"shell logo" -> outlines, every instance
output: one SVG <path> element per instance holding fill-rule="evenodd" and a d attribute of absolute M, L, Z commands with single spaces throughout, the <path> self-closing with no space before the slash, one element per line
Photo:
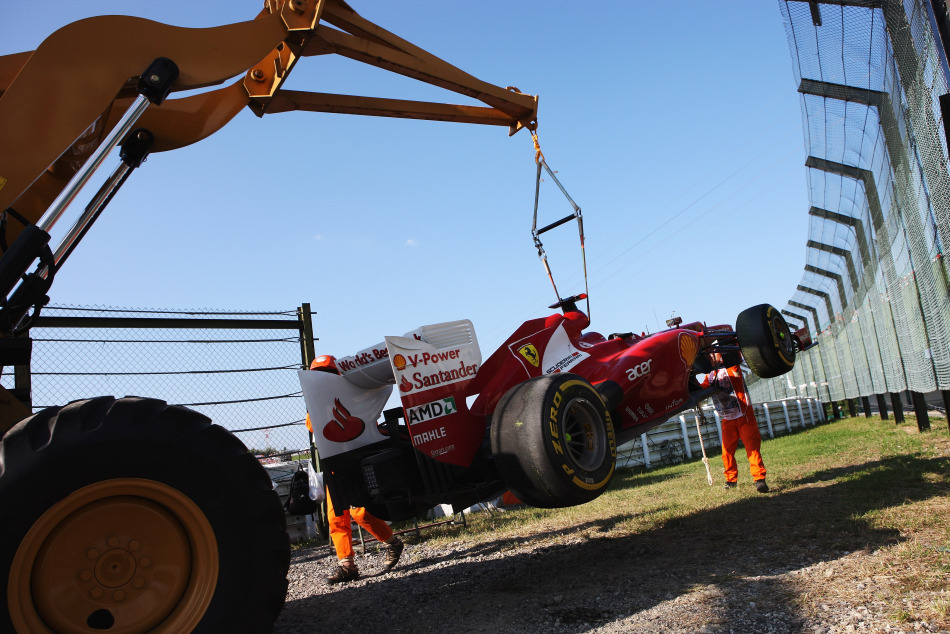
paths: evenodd
<path fill-rule="evenodd" d="M 678 344 L 680 355 L 682 359 L 688 368 L 691 367 L 697 355 L 699 348 L 698 339 L 695 337 L 685 333 L 680 333 L 678 340 Z"/>
<path fill-rule="evenodd" d="M 404 356 L 400 354 L 397 354 L 393 357 L 392 362 L 395 368 L 400 371 L 404 370 L 407 364 L 406 360 Z"/>

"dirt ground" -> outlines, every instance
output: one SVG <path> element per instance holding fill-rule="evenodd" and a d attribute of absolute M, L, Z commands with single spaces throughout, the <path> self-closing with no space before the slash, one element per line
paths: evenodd
<path fill-rule="evenodd" d="M 380 573 L 382 555 L 372 550 L 359 558 L 362 579 L 345 586 L 326 586 L 324 579 L 336 563 L 330 546 L 320 545 L 297 549 L 292 561 L 290 594 L 275 631 L 285 633 L 378 629 L 395 632 L 818 632 L 950 632 L 950 541 L 945 522 L 927 522 L 927 517 L 948 517 L 950 506 L 945 485 L 950 468 L 950 440 L 944 440 L 938 457 L 891 457 L 860 467 L 886 483 L 890 473 L 920 474 L 920 486 L 901 486 L 901 500 L 884 494 L 867 503 L 867 483 L 844 468 L 776 486 L 767 496 L 739 491 L 736 501 L 669 522 L 647 533 L 628 533 L 610 519 L 563 526 L 519 537 L 468 541 L 464 538 L 436 547 L 411 536 L 400 566 L 388 573 Z M 876 528 L 873 522 L 854 519 L 896 508 L 919 520 L 900 528 Z"/>

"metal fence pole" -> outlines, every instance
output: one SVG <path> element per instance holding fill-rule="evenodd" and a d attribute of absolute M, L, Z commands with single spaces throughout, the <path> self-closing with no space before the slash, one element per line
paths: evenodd
<path fill-rule="evenodd" d="M 926 402 L 922 393 L 914 391 L 911 394 L 919 431 L 926 431 L 930 429 L 930 425 L 928 411 Z"/>
<path fill-rule="evenodd" d="M 782 408 L 784 413 L 786 425 L 789 434 L 793 433 L 792 432 L 792 428 L 788 411 L 787 402 L 783 400 L 781 403 Z"/>
<path fill-rule="evenodd" d="M 890 393 L 891 401 L 894 412 L 895 420 L 895 424 L 899 424 L 904 422 L 903 408 L 899 393 L 894 393 Z"/>
<path fill-rule="evenodd" d="M 688 430 L 684 414 L 679 416 L 682 437 L 683 439 L 684 447 L 687 458 L 692 459 L 692 453 L 690 445 L 690 440 L 688 434 Z"/>
<path fill-rule="evenodd" d="M 763 411 L 765 417 L 770 438 L 774 438 L 775 437 L 770 415 L 769 410 L 768 403 L 762 403 Z"/>

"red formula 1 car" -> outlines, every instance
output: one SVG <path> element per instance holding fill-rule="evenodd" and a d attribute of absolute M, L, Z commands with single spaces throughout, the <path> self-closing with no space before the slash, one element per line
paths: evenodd
<path fill-rule="evenodd" d="M 457 511 L 509 489 L 526 504 L 547 508 L 573 506 L 593 500 L 606 489 L 614 472 L 617 447 L 709 397 L 716 388 L 702 389 L 695 375 L 713 370 L 715 352 L 720 354 L 724 365 L 737 365 L 742 357 L 759 377 L 774 377 L 792 369 L 800 344 L 777 309 L 765 304 L 750 308 L 738 315 L 736 327 L 673 323 L 669 329 L 653 334 L 618 333 L 606 336 L 587 330 L 590 320 L 576 305 L 581 295 L 564 299 L 550 308 L 562 311 L 525 322 L 484 363 L 470 320 L 425 326 L 402 337 L 392 337 L 353 356 L 336 360 L 338 373 L 302 371 L 300 377 L 325 478 L 336 505 L 366 506 L 379 516 L 393 520 L 409 518 L 439 504 L 449 503 Z M 403 406 L 382 412 L 394 386 Z"/>

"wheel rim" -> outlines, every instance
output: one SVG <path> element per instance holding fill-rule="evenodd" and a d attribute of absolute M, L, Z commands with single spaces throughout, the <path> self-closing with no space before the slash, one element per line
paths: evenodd
<path fill-rule="evenodd" d="M 786 359 L 790 359 L 794 353 L 794 346 L 792 338 L 789 334 L 787 324 L 780 315 L 776 314 L 772 318 L 771 328 L 777 339 L 781 353 Z"/>
<path fill-rule="evenodd" d="M 161 483 L 143 479 L 123 478 L 98 482 L 75 491 L 45 512 L 35 523 L 20 544 L 11 567 L 8 597 L 11 618 L 17 631 L 70 633 L 104 631 L 114 634 L 151 631 L 190 631 L 199 623 L 210 602 L 218 579 L 217 543 L 211 525 L 196 504 L 178 490 Z"/>
<path fill-rule="evenodd" d="M 568 455 L 577 466 L 586 471 L 593 471 L 597 469 L 603 464 L 607 450 L 608 443 L 607 434 L 600 412 L 591 401 L 583 398 L 575 398 L 570 401 L 565 409 L 563 428 Z"/>

